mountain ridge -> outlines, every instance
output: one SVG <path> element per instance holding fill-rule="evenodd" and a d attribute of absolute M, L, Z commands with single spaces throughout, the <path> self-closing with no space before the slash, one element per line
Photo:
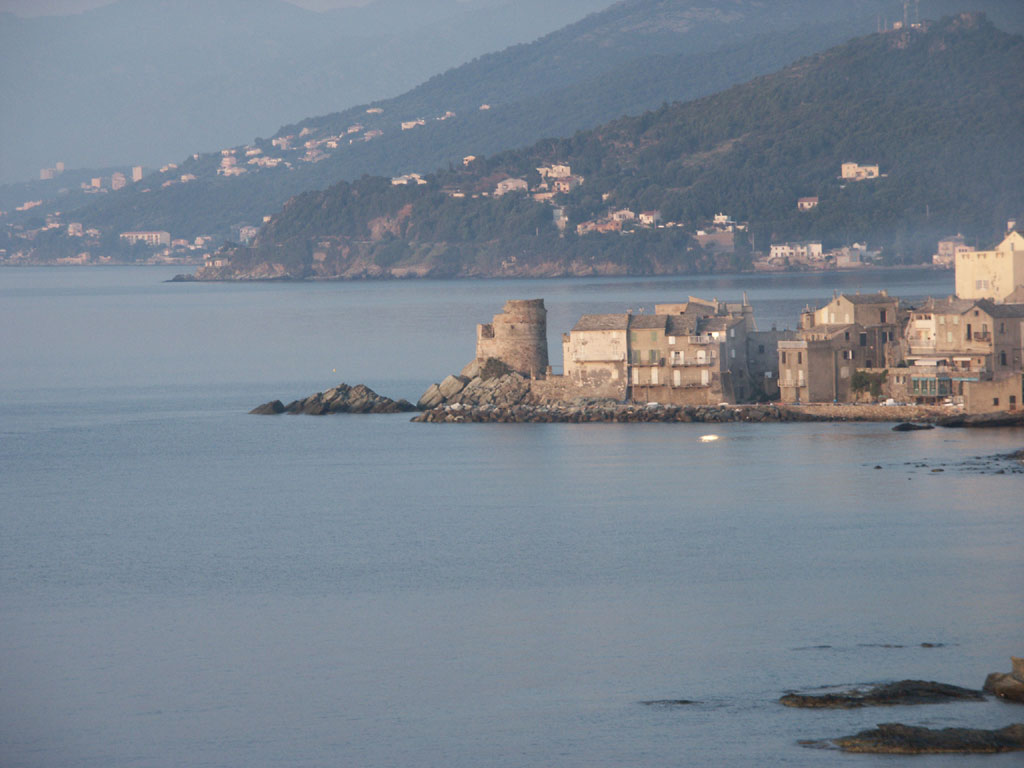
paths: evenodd
<path fill-rule="evenodd" d="M 743 246 L 727 260 L 694 245 L 691 233 L 719 209 L 750 221 L 754 242 L 814 238 L 836 245 L 867 238 L 886 248 L 891 258 L 920 260 L 946 231 L 990 232 L 1024 207 L 1024 170 L 1004 159 L 1019 156 L 1024 134 L 1024 87 L 1013 74 L 1024 70 L 1024 38 L 999 31 L 981 16 L 967 14 L 942 20 L 934 28 L 868 35 L 716 95 L 619 120 L 567 139 L 547 141 L 426 177 L 427 186 L 392 187 L 386 179 L 367 179 L 297 196 L 263 228 L 253 248 L 232 248 L 221 254 L 228 268 L 199 272 L 202 277 L 279 276 L 307 277 L 616 274 L 680 272 L 742 266 Z M 567 212 L 570 226 L 563 238 L 556 232 L 549 207 L 524 196 L 484 197 L 482 192 L 502 178 L 525 178 L 536 189 L 538 165 L 563 162 L 586 179 L 582 186 L 553 201 Z M 611 208 L 654 209 L 685 226 L 675 230 L 635 231 L 633 235 L 574 235 L 573 227 Z M 841 162 L 880 163 L 883 177 L 859 182 L 837 181 Z M 822 205 L 810 213 L 796 211 L 797 197 L 816 193 Z M 449 192 L 457 189 L 467 198 L 454 200 Z"/>

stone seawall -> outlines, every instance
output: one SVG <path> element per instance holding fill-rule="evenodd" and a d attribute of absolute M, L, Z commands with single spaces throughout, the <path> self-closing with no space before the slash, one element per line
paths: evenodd
<path fill-rule="evenodd" d="M 747 422 L 752 423 L 789 422 L 873 421 L 905 421 L 907 416 L 906 411 L 899 414 L 868 410 L 855 414 L 821 413 L 809 408 L 771 405 L 693 406 L 625 404 L 609 402 L 532 404 L 526 402 L 509 406 L 491 405 L 474 406 L 457 403 L 426 411 L 415 417 L 413 421 L 433 423 L 645 423 L 663 422 L 684 423 L 692 422 L 705 423 Z"/>
<path fill-rule="evenodd" d="M 427 410 L 415 417 L 412 421 L 432 423 L 722 423 L 736 422 L 759 423 L 806 422 L 866 422 L 913 423 L 951 427 L 1024 426 L 1024 414 L 1004 415 L 1000 419 L 968 417 L 955 413 L 950 415 L 950 409 L 918 406 L 843 405 L 815 405 L 809 406 L 767 405 L 691 406 L 626 404 L 609 401 L 598 401 L 571 403 L 538 403 L 525 401 L 508 405 L 452 403 Z"/>

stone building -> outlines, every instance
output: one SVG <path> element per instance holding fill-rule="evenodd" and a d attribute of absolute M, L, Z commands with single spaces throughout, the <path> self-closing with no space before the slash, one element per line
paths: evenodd
<path fill-rule="evenodd" d="M 780 399 L 784 402 L 816 402 L 847 401 L 852 398 L 852 378 L 857 369 L 880 369 L 896 365 L 902 358 L 902 313 L 897 299 L 883 291 L 876 294 L 836 294 L 829 303 L 817 310 L 804 309 L 795 339 L 782 340 L 778 342 Z"/>
<path fill-rule="evenodd" d="M 476 359 L 482 363 L 491 358 L 497 359 L 514 371 L 528 377 L 540 378 L 546 375 L 548 367 L 548 352 L 546 330 L 546 310 L 543 299 L 527 300 L 510 300 L 505 303 L 502 314 L 495 315 L 491 323 L 477 325 Z"/>
<path fill-rule="evenodd" d="M 955 294 L 962 299 L 990 299 L 996 302 L 1006 302 L 1016 290 L 1024 285 L 1024 236 L 1012 230 L 995 249 L 990 251 L 958 250 L 955 255 Z"/>
<path fill-rule="evenodd" d="M 964 397 L 971 383 L 1000 380 L 1021 371 L 1024 358 L 1024 304 L 998 304 L 987 299 L 975 300 L 949 297 L 945 299 L 929 299 L 910 312 L 905 332 L 907 399 L 923 403 L 935 402 L 948 397 Z"/>
<path fill-rule="evenodd" d="M 568 397 L 611 397 L 622 400 L 694 405 L 744 401 L 764 394 L 766 379 L 776 379 L 775 349 L 780 333 L 775 331 L 757 334 L 751 306 L 745 301 L 734 304 L 691 298 L 687 302 L 656 305 L 654 315 L 632 314 L 584 315 L 569 333 L 563 335 L 564 376 L 550 378 L 540 388 L 545 391 L 559 385 Z M 756 375 L 752 375 L 748 355 L 751 349 L 757 350 Z"/>

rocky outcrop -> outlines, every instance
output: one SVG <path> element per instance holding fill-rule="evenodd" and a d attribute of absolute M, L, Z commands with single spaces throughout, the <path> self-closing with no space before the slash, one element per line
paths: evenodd
<path fill-rule="evenodd" d="M 343 383 L 331 389 L 285 405 L 279 399 L 256 407 L 249 413 L 261 415 L 273 415 L 282 413 L 320 415 L 344 413 L 361 414 L 378 414 L 397 413 L 413 411 L 417 408 L 404 399 L 394 400 L 378 394 L 364 385 L 350 386 Z"/>
<path fill-rule="evenodd" d="M 849 709 L 871 706 L 914 705 L 943 703 L 953 701 L 985 701 L 982 692 L 942 683 L 916 680 L 904 680 L 898 682 L 875 686 L 865 689 L 854 689 L 840 693 L 810 694 L 791 693 L 781 697 L 779 701 L 785 706 L 803 708 Z"/>
<path fill-rule="evenodd" d="M 475 360 L 470 363 L 457 375 L 449 375 L 439 383 L 431 385 L 418 401 L 417 406 L 420 410 L 428 410 L 456 405 L 469 407 L 478 406 L 489 406 L 508 407 L 530 401 L 530 380 L 520 374 L 512 372 L 507 365 L 492 357 L 483 362 Z"/>
<path fill-rule="evenodd" d="M 1011 657 L 1012 669 L 1011 673 L 992 673 L 988 675 L 982 689 L 1005 700 L 1024 704 L 1024 658 Z"/>
<path fill-rule="evenodd" d="M 1024 724 L 1013 724 L 997 730 L 988 730 L 961 728 L 932 729 L 895 723 L 886 723 L 850 736 L 830 740 L 842 750 L 849 752 L 885 754 L 967 754 L 998 753 L 1024 750 Z M 803 742 L 809 746 L 821 746 L 821 742 Z"/>
<path fill-rule="evenodd" d="M 909 431 L 930 430 L 936 428 L 931 424 L 922 424 L 910 422 L 901 422 L 893 427 L 892 430 L 900 432 Z"/>

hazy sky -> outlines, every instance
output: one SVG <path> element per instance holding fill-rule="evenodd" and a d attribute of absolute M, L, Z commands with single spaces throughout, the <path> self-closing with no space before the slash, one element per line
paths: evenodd
<path fill-rule="evenodd" d="M 0 12 L 11 12 L 21 16 L 59 15 L 80 12 L 101 6 L 109 4 L 115 0 L 0 0 Z M 334 8 L 365 5 L 373 0 L 285 0 L 290 3 L 312 10 L 323 10 Z"/>

